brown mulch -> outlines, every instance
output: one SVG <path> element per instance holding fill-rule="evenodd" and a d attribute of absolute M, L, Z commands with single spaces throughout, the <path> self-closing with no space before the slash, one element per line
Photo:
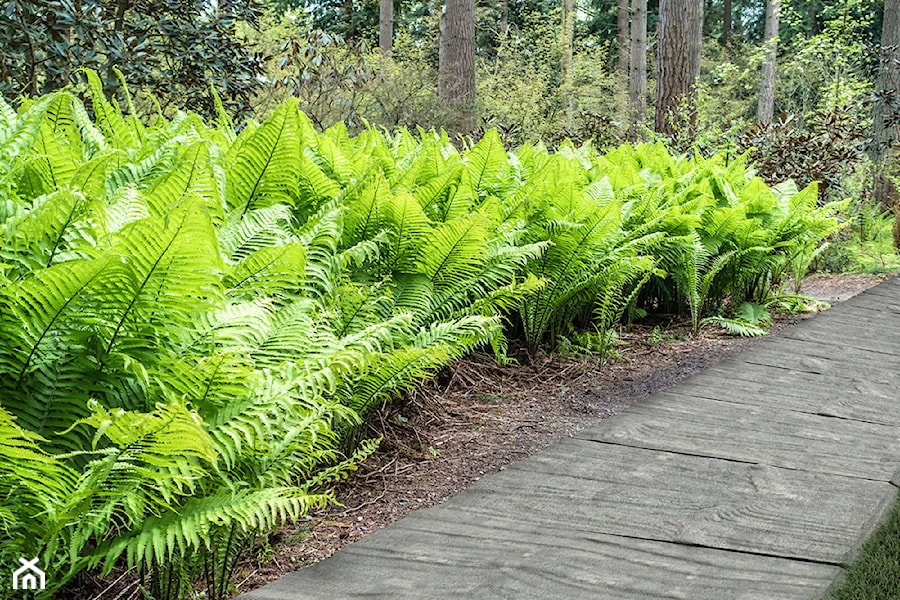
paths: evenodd
<path fill-rule="evenodd" d="M 813 274 L 804 279 L 801 286 L 801 293 L 831 303 L 836 303 L 844 301 L 890 276 L 883 277 L 859 274 Z"/>

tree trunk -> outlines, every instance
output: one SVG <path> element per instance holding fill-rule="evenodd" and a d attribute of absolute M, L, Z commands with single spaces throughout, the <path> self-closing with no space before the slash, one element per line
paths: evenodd
<path fill-rule="evenodd" d="M 475 58 L 474 54 L 475 38 L 474 16 L 475 6 L 474 0 L 447 0 L 445 10 L 441 17 L 439 56 L 439 94 L 456 114 L 451 128 L 459 132 L 465 132 L 473 130 L 476 124 L 475 105 Z"/>
<path fill-rule="evenodd" d="M 646 124 L 647 60 L 647 0 L 632 0 L 630 68 L 629 87 L 629 139 L 633 141 L 640 139 L 644 139 L 645 135 L 639 127 Z"/>
<path fill-rule="evenodd" d="M 900 175 L 900 170 L 897 166 L 897 153 L 900 142 L 900 0 L 885 0 L 881 47 L 880 65 L 876 85 L 876 100 L 874 108 L 872 142 L 869 152 L 875 168 L 873 197 L 886 208 L 892 208 L 895 216 L 894 237 L 895 247 L 900 248 L 900 194 L 895 183 L 891 178 Z"/>
<path fill-rule="evenodd" d="M 820 34 L 821 30 L 819 12 L 820 7 L 818 2 L 814 0 L 807 0 L 806 31 L 806 35 L 807 39 Z"/>
<path fill-rule="evenodd" d="M 774 110 L 775 82 L 777 47 L 777 42 L 781 7 L 780 0 L 768 0 L 765 21 L 764 41 L 765 51 L 762 67 L 762 75 L 759 96 L 757 118 L 759 122 L 764 123 L 771 122 Z"/>
<path fill-rule="evenodd" d="M 730 51 L 732 35 L 732 0 L 723 0 L 723 25 L 722 44 L 727 51 Z"/>
<path fill-rule="evenodd" d="M 574 0 L 562 0 L 562 24 L 561 47 L 561 67 L 562 85 L 560 90 L 562 103 L 565 111 L 567 128 L 572 129 L 574 118 L 573 83 L 574 79 L 572 70 L 574 50 Z"/>
<path fill-rule="evenodd" d="M 394 7 L 393 0 L 380 0 L 379 31 L 379 48 L 382 55 L 389 58 L 392 54 L 393 24 L 394 20 L 393 13 Z"/>
<path fill-rule="evenodd" d="M 617 69 L 621 83 L 628 79 L 630 57 L 629 46 L 629 4 L 628 0 L 617 0 Z"/>
<path fill-rule="evenodd" d="M 676 133 L 675 121 L 685 120 L 689 137 L 693 138 L 696 119 L 695 87 L 700 68 L 703 16 L 703 0 L 660 0 L 658 34 L 658 53 L 655 128 L 657 132 L 670 136 Z M 676 117 L 676 113 L 682 113 L 684 118 Z"/>
<path fill-rule="evenodd" d="M 344 34 L 345 41 L 349 43 L 355 40 L 356 34 L 354 19 L 354 11 L 353 0 L 342 0 L 342 7 L 344 14 L 345 27 Z"/>
<path fill-rule="evenodd" d="M 118 0 L 116 4 L 116 11 L 114 23 L 114 31 L 118 32 L 122 32 L 124 29 L 125 14 L 130 7 L 131 1 L 129 0 Z"/>
<path fill-rule="evenodd" d="M 501 39 L 506 39 L 509 31 L 509 0 L 501 0 L 500 13 L 500 22 L 499 33 Z"/>

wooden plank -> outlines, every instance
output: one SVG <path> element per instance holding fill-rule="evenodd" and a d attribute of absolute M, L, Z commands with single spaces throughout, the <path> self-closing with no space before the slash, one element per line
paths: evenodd
<path fill-rule="evenodd" d="M 530 525 L 512 517 L 470 522 L 468 514 L 447 505 L 421 511 L 338 552 L 335 556 L 243 596 L 239 600 L 344 600 L 365 598 L 393 600 L 451 599 L 562 600 L 765 600 L 810 599 L 822 596 L 840 570 L 833 566 L 584 532 L 573 522 L 560 529 Z"/>
<path fill-rule="evenodd" d="M 900 402 L 895 388 L 863 380 L 846 380 L 815 375 L 756 365 L 747 365 L 758 368 L 754 371 L 742 370 L 740 374 L 733 372 L 729 378 L 699 377 L 688 379 L 668 389 L 668 393 L 783 409 L 894 426 L 900 426 Z"/>
<path fill-rule="evenodd" d="M 789 367 L 734 360 L 713 365 L 700 374 L 682 381 L 672 388 L 684 387 L 692 389 L 710 387 L 721 387 L 766 395 L 771 393 L 773 397 L 787 395 L 813 399 L 830 400 L 842 395 L 869 395 L 883 399 L 897 399 L 896 388 L 889 375 L 885 375 L 876 380 L 852 375 L 842 376 L 794 369 Z"/>
<path fill-rule="evenodd" d="M 680 453 L 757 463 L 792 469 L 796 469 L 890 482 L 900 468 L 900 437 L 898 428 L 773 408 L 770 404 L 734 403 L 662 392 L 633 406 L 625 412 L 579 434 L 577 438 Z"/>
<path fill-rule="evenodd" d="M 844 563 L 890 507 L 897 490 L 887 483 L 793 470 L 574 439 L 569 439 L 522 461 L 472 487 L 453 501 L 456 508 L 470 513 L 475 520 L 514 515 L 524 523 L 551 528 L 562 528 L 567 523 L 576 523 L 585 532 L 618 535 L 836 564 Z"/>
<path fill-rule="evenodd" d="M 900 355 L 900 331 L 896 341 L 892 339 L 888 340 L 873 332 L 857 331 L 852 334 L 845 332 L 837 332 L 833 334 L 825 334 L 815 330 L 790 330 L 778 333 L 777 339 L 791 340 L 815 344 L 820 347 L 822 352 L 828 351 L 835 355 L 851 352 L 857 353 L 861 357 L 866 357 L 874 364 L 890 361 L 896 364 L 898 355 Z"/>
<path fill-rule="evenodd" d="M 793 339 L 823 345 L 823 350 L 834 348 L 853 351 L 861 357 L 866 357 L 872 353 L 897 355 L 900 351 L 900 317 L 879 322 L 868 321 L 856 323 L 853 315 L 845 315 L 830 317 L 827 313 L 781 332 L 768 340 Z M 871 358 L 885 358 L 884 356 Z"/>
<path fill-rule="evenodd" d="M 828 352 L 821 350 L 805 352 L 798 346 L 799 342 L 786 339 L 778 348 L 772 347 L 753 352 L 742 353 L 732 358 L 736 364 L 753 364 L 829 376 L 833 378 L 855 379 L 862 378 L 886 383 L 895 377 L 890 371 L 894 365 L 892 360 L 886 364 L 882 361 L 857 359 L 849 349 L 838 356 L 827 356 Z"/>

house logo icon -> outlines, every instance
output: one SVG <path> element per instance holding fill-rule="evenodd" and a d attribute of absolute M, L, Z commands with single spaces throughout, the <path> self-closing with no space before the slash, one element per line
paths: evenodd
<path fill-rule="evenodd" d="M 44 571 L 37 567 L 38 558 L 27 560 L 23 558 L 18 558 L 22 566 L 13 572 L 13 590 L 44 590 L 46 586 L 46 576 Z"/>

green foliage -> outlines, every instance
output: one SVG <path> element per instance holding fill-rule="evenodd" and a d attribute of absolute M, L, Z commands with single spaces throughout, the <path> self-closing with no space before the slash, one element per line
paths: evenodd
<path fill-rule="evenodd" d="M 441 133 L 366 130 L 352 138 L 343 124 L 319 134 L 291 100 L 278 107 L 267 121 L 236 131 L 220 106 L 215 126 L 184 112 L 147 126 L 106 99 L 94 87 L 94 121 L 78 99 L 64 91 L 24 103 L 18 113 L 0 104 L 0 240 L 0 487 L 1 562 L 38 555 L 52 582 L 47 598 L 86 568 L 137 567 L 155 598 L 181 598 L 192 579 L 202 581 L 210 598 L 226 596 L 236 554 L 258 534 L 332 500 L 321 485 L 342 476 L 375 449 L 377 442 L 360 441 L 362 422 L 375 408 L 481 344 L 490 344 L 499 360 L 506 360 L 507 336 L 521 336 L 530 351 L 593 324 L 590 347 L 608 353 L 616 325 L 629 309 L 690 311 L 696 321 L 725 303 L 762 302 L 784 273 L 806 263 L 819 241 L 837 228 L 832 206 L 817 207 L 815 189 L 768 188 L 739 162 L 670 156 L 661 145 L 626 146 L 605 155 L 564 143 L 556 154 L 539 145 L 508 153 L 495 130 L 461 152 Z"/>
<path fill-rule="evenodd" d="M 732 317 L 728 318 L 720 316 L 714 316 L 704 319 L 700 324 L 714 324 L 720 326 L 729 333 L 747 337 L 753 337 L 765 335 L 766 331 L 764 327 L 771 325 L 771 316 L 765 306 L 750 302 L 745 302 L 734 309 Z"/>
<path fill-rule="evenodd" d="M 209 94 L 210 85 L 218 89 L 231 109 L 246 110 L 259 83 L 255 77 L 263 73 L 263 58 L 237 33 L 236 23 L 240 21 L 256 26 L 264 7 L 257 1 L 209 5 L 201 1 L 153 3 L 47 0 L 19 0 L 5 3 L 0 15 L 0 44 L 4 49 L 4 67 L 0 76 L 0 91 L 12 98 L 21 95 L 35 96 L 81 82 L 80 68 L 96 69 L 103 75 L 103 87 L 109 91 L 123 91 L 123 102 L 131 104 L 122 74 L 145 95 L 149 93 L 160 99 L 164 108 L 172 110 L 189 106 L 210 116 L 215 114 L 214 103 Z"/>
<path fill-rule="evenodd" d="M 817 181 L 824 196 L 829 197 L 840 193 L 845 180 L 864 159 L 868 133 L 866 125 L 845 105 L 808 117 L 804 126 L 793 114 L 774 119 L 771 123 L 759 124 L 740 135 L 736 141 L 737 150 L 748 153 L 748 157 L 766 182 L 773 185 L 786 179 L 792 179 L 804 186 Z"/>

